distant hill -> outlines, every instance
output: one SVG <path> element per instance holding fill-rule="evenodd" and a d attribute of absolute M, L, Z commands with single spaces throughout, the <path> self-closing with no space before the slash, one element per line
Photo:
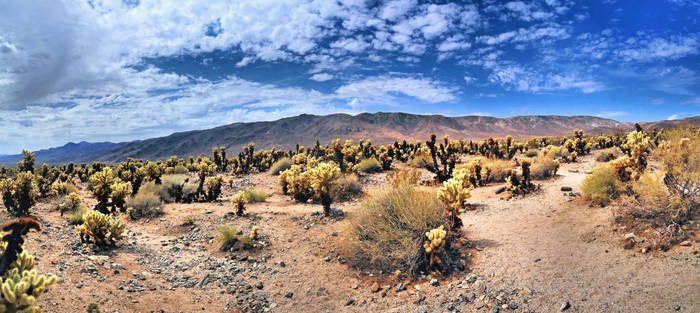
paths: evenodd
<path fill-rule="evenodd" d="M 519 138 L 543 136 L 570 135 L 573 129 L 580 129 L 589 134 L 610 133 L 614 131 L 632 129 L 634 124 L 590 116 L 520 116 L 505 118 L 478 116 L 448 117 L 440 115 L 421 115 L 402 113 L 379 113 L 354 115 L 336 114 L 321 116 L 305 114 L 273 121 L 231 124 L 209 129 L 180 132 L 167 136 L 126 143 L 70 143 L 62 147 L 37 151 L 37 163 L 89 162 L 94 161 L 120 162 L 129 157 L 153 160 L 167 158 L 172 155 L 183 157 L 210 154 L 213 147 L 226 146 L 230 157 L 241 150 L 241 146 L 254 141 L 257 149 L 268 149 L 274 146 L 281 149 L 292 149 L 297 143 L 311 147 L 318 139 L 323 145 L 335 138 L 359 140 L 363 138 L 370 139 L 379 145 L 405 139 L 412 141 L 429 139 L 431 132 L 441 136 L 446 134 L 454 138 L 480 139 L 510 135 Z M 670 127 L 683 124 L 700 125 L 700 116 L 681 120 L 640 123 L 645 129 Z M 21 155 L 0 157 L 0 163 L 15 164 Z"/>
<path fill-rule="evenodd" d="M 115 143 L 107 142 L 91 143 L 83 141 L 78 143 L 70 142 L 63 146 L 46 149 L 42 150 L 34 151 L 37 165 L 44 163 L 53 164 L 62 164 L 72 162 L 77 164 L 83 162 L 91 162 L 99 159 L 103 156 L 105 152 L 122 146 L 127 143 Z M 13 166 L 23 158 L 20 153 L 15 155 L 0 155 L 0 164 L 9 166 Z"/>

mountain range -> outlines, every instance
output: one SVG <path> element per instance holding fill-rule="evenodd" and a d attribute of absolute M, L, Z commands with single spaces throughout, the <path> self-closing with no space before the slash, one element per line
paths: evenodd
<path fill-rule="evenodd" d="M 511 135 L 517 138 L 526 138 L 536 136 L 570 135 L 573 129 L 581 129 L 588 134 L 611 133 L 615 131 L 632 129 L 634 124 L 591 116 L 519 116 L 504 118 L 481 116 L 450 117 L 439 115 L 422 115 L 403 113 L 384 113 L 380 112 L 354 115 L 336 114 L 320 116 L 307 114 L 270 121 L 230 124 L 209 129 L 178 132 L 167 136 L 122 143 L 101 142 L 97 143 L 80 142 L 43 150 L 35 151 L 37 163 L 60 164 L 70 162 L 74 163 L 100 161 L 109 162 L 120 162 L 129 157 L 151 160 L 164 159 L 174 155 L 184 157 L 210 154 L 213 147 L 226 146 L 229 157 L 240 151 L 242 146 L 253 141 L 258 149 L 267 149 L 274 147 L 281 149 L 291 149 L 297 144 L 309 146 L 318 141 L 324 144 L 336 138 L 358 140 L 364 138 L 372 140 L 375 144 L 386 144 L 397 140 L 422 141 L 428 139 L 430 134 L 447 135 L 453 138 L 478 139 Z M 673 127 L 679 125 L 700 125 L 700 116 L 679 120 L 639 123 L 644 129 Z M 20 154 L 0 156 L 0 164 L 13 165 L 22 158 Z"/>

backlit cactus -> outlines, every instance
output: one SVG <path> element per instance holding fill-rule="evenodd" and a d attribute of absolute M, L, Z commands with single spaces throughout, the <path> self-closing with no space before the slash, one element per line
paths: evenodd
<path fill-rule="evenodd" d="M 90 242 L 99 247 L 112 247 L 116 246 L 117 242 L 122 239 L 126 224 L 120 220 L 110 218 L 109 215 L 103 214 L 95 210 L 87 212 L 84 216 L 84 223 L 76 228 L 77 232 L 80 237 L 82 242 Z"/>
<path fill-rule="evenodd" d="M 288 195 L 290 193 L 297 202 L 305 203 L 310 198 L 312 197 L 314 192 L 311 186 L 311 180 L 308 172 L 304 170 L 301 165 L 293 165 L 291 168 L 280 173 L 280 182 L 284 191 L 286 185 Z"/>
<path fill-rule="evenodd" d="M 236 208 L 236 215 L 239 216 L 243 216 L 245 209 L 245 204 L 249 202 L 248 201 L 247 195 L 245 191 L 240 191 L 233 195 L 231 199 L 231 204 L 235 206 Z"/>
<path fill-rule="evenodd" d="M 635 177 L 634 173 L 635 163 L 633 159 L 627 156 L 624 156 L 617 159 L 610 161 L 610 165 L 612 166 L 615 172 L 615 175 L 620 181 L 625 182 L 630 181 L 634 177 Z"/>
<path fill-rule="evenodd" d="M 447 233 L 442 225 L 440 227 L 431 230 L 425 234 L 428 239 L 424 243 L 423 247 L 424 247 L 425 252 L 429 259 L 429 266 L 432 267 L 436 264 L 441 264 L 442 262 L 439 256 L 439 252 L 445 245 Z"/>
<path fill-rule="evenodd" d="M 207 191 L 206 192 L 206 198 L 208 202 L 214 201 L 218 198 L 221 193 L 222 184 L 224 179 L 222 175 L 216 175 L 218 176 L 210 177 L 206 178 L 205 183 Z"/>
<path fill-rule="evenodd" d="M 625 143 L 621 146 L 621 150 L 625 151 L 632 160 L 637 171 L 641 173 L 646 169 L 647 163 L 647 159 L 650 148 L 650 138 L 641 131 L 634 131 L 627 135 Z"/>
<path fill-rule="evenodd" d="M 314 192 L 320 199 L 323 206 L 324 216 L 330 216 L 330 206 L 332 202 L 331 188 L 337 179 L 340 178 L 341 173 L 339 167 L 333 163 L 320 163 L 318 166 L 314 167 L 309 170 L 309 177 L 311 181 L 311 186 Z"/>
<path fill-rule="evenodd" d="M 126 198 L 131 194 L 131 183 L 122 183 L 121 179 L 112 176 L 112 168 L 106 167 L 90 177 L 90 181 L 89 190 L 98 202 L 95 207 L 96 210 L 104 214 L 110 214 L 110 206 L 113 210 L 116 208 L 123 210 Z"/>
<path fill-rule="evenodd" d="M 464 201 L 471 197 L 470 191 L 473 189 L 469 188 L 465 188 L 462 181 L 453 178 L 443 183 L 443 186 L 438 191 L 438 198 L 446 205 L 447 209 L 446 214 L 452 223 L 451 228 L 456 229 L 462 226 L 461 220 L 459 217 L 460 211 L 464 206 Z"/>
<path fill-rule="evenodd" d="M 0 180 L 0 192 L 4 206 L 11 213 L 17 216 L 24 216 L 28 214 L 30 209 L 36 202 L 39 196 L 39 188 L 36 182 L 35 177 L 31 172 L 20 172 L 13 179 L 9 178 Z"/>

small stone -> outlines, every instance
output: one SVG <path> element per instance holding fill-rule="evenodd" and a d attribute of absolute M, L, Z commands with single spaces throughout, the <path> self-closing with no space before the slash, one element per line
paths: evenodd
<path fill-rule="evenodd" d="M 491 312 L 494 313 L 498 313 L 500 311 L 498 307 L 493 307 L 495 308 L 492 308 Z"/>
<path fill-rule="evenodd" d="M 681 310 L 681 306 L 680 305 L 676 305 L 674 309 L 676 310 L 674 311 L 680 311 Z"/>
<path fill-rule="evenodd" d="M 355 283 L 352 287 L 352 289 L 358 289 L 359 286 L 356 284 Z"/>
<path fill-rule="evenodd" d="M 636 237 L 634 233 L 628 233 L 624 235 L 624 239 L 627 240 L 632 240 L 636 239 Z"/>
<path fill-rule="evenodd" d="M 349 299 L 345 304 L 345 306 L 349 306 L 354 304 L 355 303 L 355 299 Z"/>
<path fill-rule="evenodd" d="M 379 283 L 375 282 L 370 286 L 370 291 L 374 293 L 378 292 L 380 289 Z"/>
<path fill-rule="evenodd" d="M 263 289 L 263 287 L 264 287 L 262 282 L 258 282 L 256 285 L 256 288 L 259 289 Z"/>
<path fill-rule="evenodd" d="M 285 294 L 286 299 L 287 298 L 291 298 L 293 297 L 293 293 L 291 292 L 289 292 Z"/>
<path fill-rule="evenodd" d="M 572 187 L 564 186 L 562 186 L 561 189 L 561 191 L 565 192 L 572 191 Z"/>
<path fill-rule="evenodd" d="M 629 249 L 633 249 L 635 244 L 633 240 L 626 240 L 623 246 L 625 250 L 626 249 L 629 250 Z"/>
<path fill-rule="evenodd" d="M 418 311 L 418 313 L 427 313 L 427 310 L 423 308 L 420 308 Z"/>
<path fill-rule="evenodd" d="M 396 292 L 400 292 L 406 290 L 406 288 L 404 284 L 402 283 L 398 283 L 400 284 L 397 284 L 395 288 Z"/>
<path fill-rule="evenodd" d="M 687 240 L 682 242 L 679 244 L 682 246 L 690 246 L 693 244 L 689 241 Z"/>
<path fill-rule="evenodd" d="M 430 285 L 435 286 L 439 286 L 439 281 L 436 279 L 431 279 L 430 281 Z"/>
<path fill-rule="evenodd" d="M 568 309 L 570 306 L 569 302 L 567 301 L 565 301 L 565 303 L 564 301 L 560 307 L 560 311 L 564 311 Z"/>

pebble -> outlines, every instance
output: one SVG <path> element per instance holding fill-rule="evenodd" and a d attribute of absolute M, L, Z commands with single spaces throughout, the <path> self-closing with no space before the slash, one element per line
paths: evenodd
<path fill-rule="evenodd" d="M 291 292 L 289 292 L 285 294 L 286 299 L 287 298 L 291 298 L 293 297 L 293 293 Z"/>
<path fill-rule="evenodd" d="M 436 279 L 431 279 L 430 281 L 430 285 L 435 286 L 439 286 L 439 281 Z"/>
<path fill-rule="evenodd" d="M 560 308 L 560 311 L 564 311 L 568 309 L 570 306 L 569 302 L 568 301 L 564 301 L 566 302 L 563 302 Z"/>
<path fill-rule="evenodd" d="M 378 292 L 380 289 L 379 283 L 375 282 L 370 286 L 370 291 L 374 293 Z"/>
<path fill-rule="evenodd" d="M 692 244 L 691 242 L 686 240 L 686 241 L 681 242 L 680 245 L 683 246 L 691 246 Z"/>

